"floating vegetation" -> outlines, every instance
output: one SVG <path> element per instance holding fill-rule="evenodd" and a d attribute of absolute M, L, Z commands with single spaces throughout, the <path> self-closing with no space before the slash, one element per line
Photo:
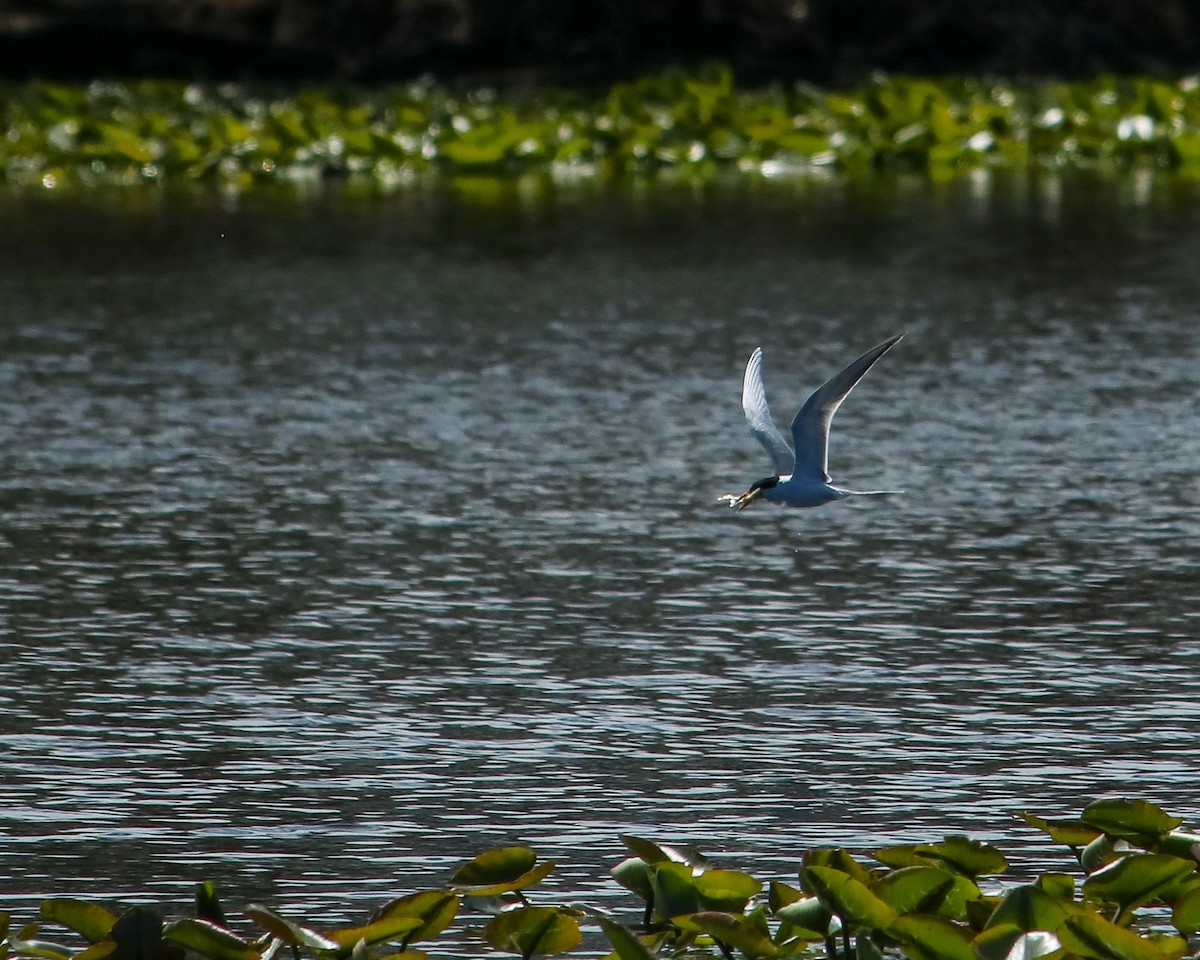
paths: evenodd
<path fill-rule="evenodd" d="M 843 849 L 817 848 L 803 855 L 796 885 L 775 880 L 765 884 L 747 873 L 716 867 L 696 849 L 623 836 L 630 856 L 610 870 L 613 878 L 642 901 L 640 923 L 623 924 L 606 912 L 584 907 L 532 903 L 527 895 L 556 867 L 525 846 L 488 851 L 456 870 L 447 885 L 395 898 L 354 927 L 324 929 L 261 905 L 246 905 L 238 922 L 230 922 L 211 882 L 199 884 L 192 916 L 167 921 L 158 909 L 139 905 L 118 916 L 100 905 L 63 897 L 44 900 L 40 920 L 14 930 L 7 915 L 0 913 L 0 956 L 49 960 L 184 960 L 188 954 L 211 960 L 271 960 L 275 957 L 350 960 L 427 956 L 419 947 L 448 930 L 466 901 L 493 915 L 471 933 L 497 951 L 527 958 L 571 953 L 582 943 L 587 924 L 603 932 L 617 960 L 647 960 L 684 955 L 819 960 L 1124 960 L 1175 960 L 1196 953 L 1200 921 L 1200 835 L 1180 831 L 1181 820 L 1142 800 L 1108 799 L 1091 803 L 1077 819 L 1050 820 L 1025 812 L 1016 816 L 1070 849 L 1074 873 L 1048 873 L 1020 885 L 983 882 L 1008 870 L 1007 858 L 989 844 L 953 834 L 938 842 L 887 847 L 872 852 L 873 865 Z M 68 928 L 86 945 L 66 945 L 43 937 L 43 927 Z"/>
<path fill-rule="evenodd" d="M 264 181 L 304 181 L 332 177 L 364 178 L 388 189 L 429 171 L 503 175 L 533 172 L 616 178 L 672 168 L 702 177 L 726 168 L 770 176 L 815 169 L 924 171 L 937 177 L 980 166 L 1123 169 L 1140 166 L 1200 171 L 1200 80 L 1103 79 L 1082 83 L 1051 82 L 1025 86 L 979 79 L 939 80 L 881 76 L 860 89 L 836 93 L 800 83 L 739 90 L 729 69 L 717 66 L 697 71 L 670 70 L 594 93 L 556 89 L 509 93 L 486 88 L 460 92 L 428 80 L 380 89 L 346 87 L 294 90 L 154 81 L 73 86 L 37 82 L 0 86 L 0 182 L 42 186 L 204 181 L 243 189 Z"/>

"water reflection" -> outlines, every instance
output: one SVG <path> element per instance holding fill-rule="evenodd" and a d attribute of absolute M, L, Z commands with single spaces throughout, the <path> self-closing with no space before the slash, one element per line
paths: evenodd
<path fill-rule="evenodd" d="M 791 877 L 799 852 L 817 843 L 878 844 L 965 830 L 1000 840 L 1019 863 L 1067 865 L 1006 814 L 1018 806 L 1064 815 L 1101 792 L 1137 792 L 1193 818 L 1197 721 L 1199 374 L 1194 326 L 1195 185 L 1036 180 L 1027 182 L 667 184 L 643 195 L 518 188 L 482 202 L 462 185 L 383 198 L 223 205 L 137 193 L 103 204 L 6 198 L 1 242 L 0 471 L 3 684 L 4 902 L 20 914 L 46 892 L 185 900 L 197 878 L 215 876 L 235 903 L 255 899 L 319 910 L 326 923 L 445 876 L 452 864 L 491 844 L 525 841 L 564 864 L 551 884 L 570 898 L 629 905 L 604 877 L 624 829 L 698 843 L 766 876 Z M 761 341 L 773 366 L 771 401 L 782 419 L 845 357 L 905 328 L 910 334 L 839 414 L 834 479 L 910 491 L 897 501 L 733 514 L 712 501 L 766 468 L 736 405 L 744 357 Z"/>

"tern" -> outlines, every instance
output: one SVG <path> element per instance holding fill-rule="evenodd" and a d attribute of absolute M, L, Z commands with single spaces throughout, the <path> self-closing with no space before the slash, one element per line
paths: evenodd
<path fill-rule="evenodd" d="M 753 483 L 742 495 L 726 494 L 718 498 L 718 502 L 728 501 L 730 508 L 744 509 L 761 497 L 768 501 L 798 507 L 814 507 L 855 495 L 891 495 L 900 491 L 854 491 L 832 486 L 828 470 L 828 440 L 831 421 L 842 402 L 867 371 L 902 338 L 900 334 L 876 346 L 851 363 L 809 396 L 792 421 L 794 452 L 773 420 L 767 403 L 762 377 L 763 348 L 757 347 L 749 358 L 743 379 L 742 406 L 753 435 L 766 450 L 774 465 L 775 475 Z"/>

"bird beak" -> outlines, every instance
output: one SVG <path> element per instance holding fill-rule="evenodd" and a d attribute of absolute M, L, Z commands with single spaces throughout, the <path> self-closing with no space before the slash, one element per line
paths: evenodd
<path fill-rule="evenodd" d="M 730 508 L 735 508 L 740 510 L 752 504 L 761 494 L 763 487 L 754 487 L 740 495 L 726 494 L 717 498 L 717 502 L 728 502 Z"/>

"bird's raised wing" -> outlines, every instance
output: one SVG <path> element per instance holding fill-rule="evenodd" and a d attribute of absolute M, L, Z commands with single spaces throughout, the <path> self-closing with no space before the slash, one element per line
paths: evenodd
<path fill-rule="evenodd" d="M 745 370 L 742 394 L 742 406 L 752 433 L 765 449 L 771 458 L 776 474 L 781 476 L 792 473 L 794 462 L 793 453 L 784 436 L 774 423 L 766 400 L 762 377 L 762 349 L 758 346 L 750 357 Z"/>
<path fill-rule="evenodd" d="M 791 426 L 795 448 L 795 476 L 825 483 L 831 482 L 828 472 L 828 439 L 831 420 L 844 399 L 873 364 L 902 338 L 902 334 L 890 339 L 870 350 L 854 361 L 818 389 L 809 397 L 796 415 Z"/>

